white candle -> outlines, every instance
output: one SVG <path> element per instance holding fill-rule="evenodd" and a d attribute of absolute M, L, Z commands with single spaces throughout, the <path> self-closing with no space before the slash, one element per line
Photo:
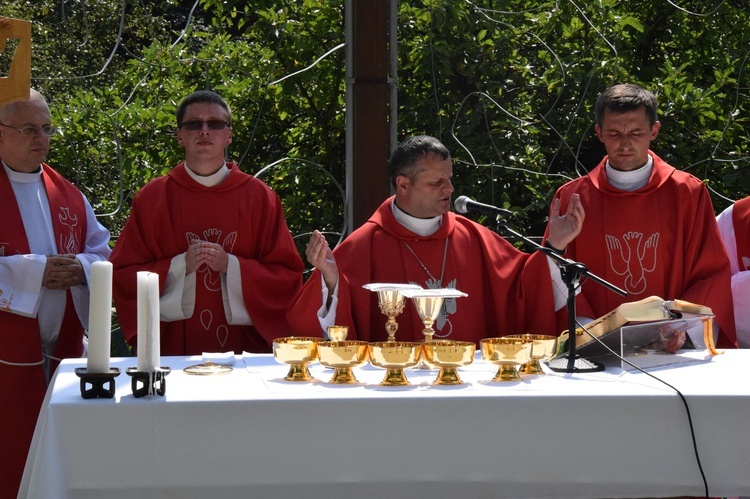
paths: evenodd
<path fill-rule="evenodd" d="M 91 264 L 90 280 L 89 284 L 90 294 L 88 341 L 88 350 L 87 373 L 104 373 L 110 370 L 111 320 L 112 306 L 112 276 L 113 268 L 111 263 L 106 261 L 98 261 Z"/>
<path fill-rule="evenodd" d="M 155 372 L 160 366 L 160 330 L 159 287 L 158 274 L 142 271 L 137 273 L 137 370 L 144 372 Z"/>

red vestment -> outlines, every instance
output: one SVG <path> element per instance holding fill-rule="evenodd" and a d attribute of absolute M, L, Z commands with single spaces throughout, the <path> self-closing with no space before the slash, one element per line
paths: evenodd
<path fill-rule="evenodd" d="M 7 300 L 12 300 L 12 294 L 3 291 L 0 282 L 0 359 L 6 362 L 31 365 L 10 365 L 0 361 L 0 441 L 2 445 L 0 456 L 0 497 L 15 497 L 20 481 L 38 415 L 46 390 L 40 334 L 38 320 L 2 310 L 10 307 Z M 79 190 L 47 165 L 43 165 L 42 178 L 47 193 L 56 243 L 60 253 L 83 253 L 87 231 L 87 219 L 83 197 Z M 30 253 L 29 245 L 18 205 L 10 182 L 4 168 L 0 164 L 0 205 L 3 215 L 0 219 L 0 255 L 5 256 Z M 69 290 L 66 296 L 66 308 L 53 354 L 54 358 L 81 357 L 83 353 L 83 328 L 75 311 L 72 297 Z M 57 361 L 50 364 L 50 375 L 57 368 Z"/>
<path fill-rule="evenodd" d="M 732 218 L 737 250 L 738 267 L 742 270 L 750 270 L 750 196 L 735 202 L 732 209 Z"/>
<path fill-rule="evenodd" d="M 440 228 L 430 236 L 422 237 L 408 230 L 394 218 L 390 199 L 386 200 L 366 223 L 350 235 L 333 251 L 340 273 L 336 324 L 350 327 L 349 337 L 367 341 L 383 341 L 388 338 L 385 328 L 386 316 L 379 311 L 377 294 L 361 287 L 368 283 L 414 283 L 427 288 L 430 275 L 439 282 L 441 273 L 444 277 L 438 287 L 453 287 L 469 295 L 446 301 L 444 318 L 436 320 L 434 337 L 477 342 L 484 338 L 520 333 L 556 334 L 554 304 L 548 263 L 545 255 L 538 253 L 531 255 L 520 252 L 499 236 L 478 224 L 451 212 L 444 214 Z M 303 287 L 295 304 L 288 314 L 293 330 L 298 334 L 320 336 L 322 330 L 316 314 L 322 303 L 321 276 L 316 269 Z M 399 325 L 396 341 L 422 341 L 424 327 L 413 304 L 408 299 L 403 313 L 396 318 Z"/>
<path fill-rule="evenodd" d="M 289 335 L 289 327 L 284 314 L 301 284 L 303 265 L 284 218 L 283 208 L 277 195 L 261 181 L 240 171 L 233 163 L 227 163 L 230 172 L 222 183 L 213 187 L 205 187 L 191 178 L 181 163 L 165 176 L 151 181 L 138 192 L 133 201 L 131 213 L 110 257 L 114 267 L 113 296 L 119 320 L 125 339 L 134 343 L 137 333 L 137 319 L 136 272 L 145 270 L 159 274 L 159 281 L 162 292 L 173 257 L 186 252 L 191 241 L 201 240 L 222 244 L 226 252 L 239 258 L 243 301 L 254 325 L 233 325 L 228 323 L 222 297 L 221 276 L 204 265 L 197 272 L 194 314 L 188 319 L 161 323 L 161 355 L 193 355 L 205 352 L 270 352 L 273 339 Z"/>
<path fill-rule="evenodd" d="M 730 283 L 729 262 L 719 234 L 709 193 L 700 180 L 669 165 L 650 151 L 654 161 L 652 173 L 646 187 L 630 192 L 617 189 L 607 181 L 605 168 L 607 157 L 587 175 L 567 183 L 558 190 L 555 197 L 561 198 L 561 206 L 567 206 L 571 195 L 578 192 L 586 212 L 582 233 L 567 247 L 567 258 L 584 263 L 593 274 L 628 292 L 628 297 L 622 297 L 590 280 L 583 282 L 577 305 L 577 316 L 598 318 L 625 302 L 636 301 L 652 295 L 668 299 L 681 299 L 711 307 L 721 329 L 717 344 L 721 347 L 736 347 L 736 337 Z M 563 309 L 559 317 L 561 323 L 567 323 L 567 315 Z"/>

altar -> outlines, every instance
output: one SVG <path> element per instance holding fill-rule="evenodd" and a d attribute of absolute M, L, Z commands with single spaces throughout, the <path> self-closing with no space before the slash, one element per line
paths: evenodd
<path fill-rule="evenodd" d="M 334 371 L 315 363 L 309 367 L 316 382 L 285 382 L 287 367 L 276 362 L 271 354 L 236 356 L 232 373 L 210 376 L 187 375 L 182 369 L 201 361 L 199 357 L 163 357 L 160 363 L 170 367 L 163 396 L 134 397 L 126 369 L 135 365 L 136 358 L 115 358 L 110 365 L 121 369 L 113 399 L 82 399 L 75 368 L 85 366 L 85 359 L 63 361 L 53 380 L 38 421 L 19 496 L 28 498 L 299 497 L 570 498 L 704 496 L 704 483 L 693 446 L 690 423 L 683 402 L 673 389 L 642 373 L 611 369 L 596 373 L 550 373 L 525 377 L 517 382 L 491 382 L 497 367 L 479 359 L 458 371 L 465 384 L 454 386 L 432 385 L 438 371 L 406 369 L 411 386 L 381 387 L 384 371 L 369 365 L 354 369 L 358 385 L 336 385 L 328 383 Z M 653 370 L 653 374 L 683 392 L 689 406 L 699 459 L 711 496 L 750 495 L 750 384 L 747 372 L 750 361 L 750 350 L 733 350 L 705 361 Z"/>

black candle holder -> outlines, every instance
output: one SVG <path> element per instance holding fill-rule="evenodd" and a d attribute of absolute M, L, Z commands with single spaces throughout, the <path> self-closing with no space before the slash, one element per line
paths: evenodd
<path fill-rule="evenodd" d="M 139 398 L 153 394 L 164 396 L 166 389 L 166 377 L 172 370 L 168 367 L 161 367 L 152 372 L 142 371 L 138 371 L 136 367 L 130 367 L 125 371 L 131 378 L 131 387 L 134 397 Z"/>
<path fill-rule="evenodd" d="M 111 368 L 106 373 L 95 372 L 89 373 L 87 368 L 76 368 L 75 373 L 80 379 L 80 389 L 82 398 L 86 399 L 95 398 L 113 398 L 115 393 L 115 378 L 120 375 L 120 368 Z"/>

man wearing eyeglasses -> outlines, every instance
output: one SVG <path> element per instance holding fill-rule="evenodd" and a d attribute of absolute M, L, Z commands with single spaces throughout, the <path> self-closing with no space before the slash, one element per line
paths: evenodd
<path fill-rule="evenodd" d="M 261 181 L 240 171 L 235 163 L 225 162 L 225 150 L 232 142 L 231 111 L 225 100 L 212 91 L 198 91 L 186 97 L 177 109 L 177 141 L 185 149 L 185 160 L 165 176 L 149 182 L 134 198 L 130 216 L 115 246 L 112 257 L 114 268 L 114 298 L 121 327 L 127 341 L 134 345 L 137 337 L 136 271 L 151 271 L 160 275 L 161 355 L 193 355 L 205 352 L 270 352 L 273 339 L 290 333 L 285 314 L 291 300 L 301 285 L 303 265 L 285 221 L 283 209 L 277 195 Z"/>
<path fill-rule="evenodd" d="M 61 358 L 83 356 L 83 333 L 88 324 L 89 290 L 86 284 L 92 262 L 109 258 L 109 232 L 98 223 L 88 201 L 78 189 L 45 163 L 50 145 L 50 138 L 57 129 L 50 124 L 50 112 L 44 97 L 32 88 L 28 101 L 15 101 L 0 107 L 0 264 L 0 406 L 3 412 L 0 439 L 3 444 L 0 454 L 0 497 L 15 497 L 38 414 L 49 378 Z"/>

